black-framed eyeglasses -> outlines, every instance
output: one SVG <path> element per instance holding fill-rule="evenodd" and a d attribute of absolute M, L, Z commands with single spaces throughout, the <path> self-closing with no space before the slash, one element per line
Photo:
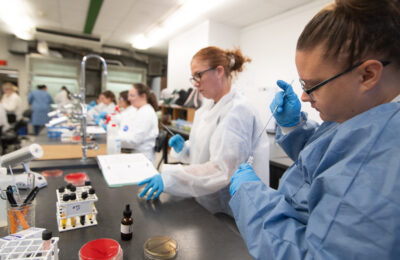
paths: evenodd
<path fill-rule="evenodd" d="M 316 90 L 330 82 L 339 77 L 349 72 L 363 64 L 365 61 L 365 60 L 349 67 L 342 72 L 341 72 L 330 78 L 307 89 L 305 81 L 299 78 L 300 84 L 304 92 L 314 101 L 316 101 L 311 93 Z M 390 61 L 378 61 L 381 62 L 383 66 L 390 64 Z"/>
<path fill-rule="evenodd" d="M 198 72 L 195 73 L 189 80 L 194 86 L 195 82 L 199 83 L 203 74 L 209 71 L 217 69 L 215 68 L 217 67 L 212 67 L 210 68 L 209 68 L 205 70 Z"/>

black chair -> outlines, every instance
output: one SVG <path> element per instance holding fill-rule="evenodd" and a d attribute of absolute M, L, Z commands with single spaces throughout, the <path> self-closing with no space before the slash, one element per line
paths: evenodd
<path fill-rule="evenodd" d="M 21 148 L 21 139 L 25 138 L 18 135 L 19 130 L 23 128 L 27 128 L 30 118 L 32 114 L 32 110 L 28 109 L 23 112 L 23 116 L 20 120 L 13 122 L 15 123 L 10 124 L 10 128 L 6 131 L 3 131 L 0 138 L 0 141 L 2 149 L 2 154 L 4 154 L 8 152 L 7 150 L 10 146 L 14 146 L 14 150 Z"/>
<path fill-rule="evenodd" d="M 155 146 L 155 152 L 161 152 L 162 150 L 162 157 L 157 165 L 157 171 L 164 160 L 164 163 L 168 163 L 168 133 L 165 131 L 160 131 L 159 134 L 156 139 Z"/>
<path fill-rule="evenodd" d="M 20 140 L 19 140 L 16 132 L 11 129 L 4 132 L 2 132 L 0 139 L 2 150 L 2 155 L 3 155 L 7 153 L 7 149 L 9 146 L 14 145 L 15 147 L 14 151 L 22 147 L 20 145 Z"/>
<path fill-rule="evenodd" d="M 16 122 L 16 114 L 13 112 L 7 112 L 7 120 L 10 125 Z"/>

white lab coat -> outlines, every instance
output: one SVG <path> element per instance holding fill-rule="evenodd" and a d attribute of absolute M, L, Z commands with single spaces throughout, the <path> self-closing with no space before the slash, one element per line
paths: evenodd
<path fill-rule="evenodd" d="M 153 108 L 150 104 L 146 104 L 135 111 L 131 109 L 130 116 L 128 113 L 123 121 L 121 121 L 119 136 L 121 141 L 121 148 L 133 149 L 138 152 L 142 153 L 151 161 L 155 164 L 155 153 L 154 149 L 155 145 L 155 141 L 157 137 L 159 132 L 158 127 L 158 119 L 156 114 Z"/>
<path fill-rule="evenodd" d="M 187 166 L 164 164 L 161 172 L 164 185 L 164 191 L 174 195 L 188 197 L 195 196 L 197 201 L 212 213 L 221 212 L 232 215 L 228 203 L 230 198 L 229 191 L 229 185 L 232 175 L 241 163 L 245 163 L 253 150 L 254 161 L 253 168 L 263 182 L 269 185 L 269 147 L 267 135 L 265 133 L 256 145 L 257 139 L 263 128 L 262 123 L 255 110 L 244 97 L 235 90 L 231 90 L 228 94 L 223 97 L 216 105 L 210 100 L 206 100 L 200 109 L 196 111 L 192 128 L 189 139 L 185 144 L 184 149 L 178 154 L 173 152 L 182 162 L 191 163 Z"/>
<path fill-rule="evenodd" d="M 112 118 L 116 120 L 114 121 L 118 124 L 119 128 L 119 132 L 120 134 L 124 127 L 126 128 L 129 127 L 129 121 L 133 118 L 137 111 L 136 107 L 130 106 L 125 109 L 120 112 L 122 113 L 116 114 L 115 118 Z"/>
<path fill-rule="evenodd" d="M 113 103 L 108 104 L 110 105 L 106 105 L 103 103 L 99 103 L 101 104 L 97 104 L 95 107 L 88 111 L 87 118 L 87 122 L 90 123 L 94 123 L 94 116 L 99 114 L 99 113 L 104 111 L 108 114 L 109 113 L 114 113 L 115 111 L 115 104 Z"/>
<path fill-rule="evenodd" d="M 67 104 L 70 104 L 72 100 L 68 99 L 68 95 L 67 91 L 63 90 L 62 90 L 58 93 L 57 94 L 54 99 L 55 101 L 58 105 L 58 107 L 61 107 Z"/>
<path fill-rule="evenodd" d="M 1 103 L 0 106 L 0 127 L 2 127 L 2 131 L 3 133 L 7 130 L 9 129 L 9 124 L 7 119 L 6 110 L 5 110 L 3 105 Z"/>
<path fill-rule="evenodd" d="M 11 112 L 15 113 L 16 117 L 16 120 L 18 120 L 22 118 L 22 101 L 20 97 L 17 93 L 13 93 L 9 96 L 5 95 L 4 94 L 1 100 L 3 107 L 7 112 Z"/>

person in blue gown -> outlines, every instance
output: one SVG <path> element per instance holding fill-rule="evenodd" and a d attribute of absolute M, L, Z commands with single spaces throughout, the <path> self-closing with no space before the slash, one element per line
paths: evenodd
<path fill-rule="evenodd" d="M 277 111 L 274 115 L 278 125 L 276 140 L 295 163 L 284 173 L 277 190 L 267 187 L 258 179 L 250 165 L 242 164 L 232 177 L 230 188 L 231 197 L 230 204 L 237 224 L 251 255 L 257 259 L 399 259 L 400 255 L 400 52 L 400 3 L 396 1 L 337 0 L 317 14 L 306 26 L 298 40 L 296 51 L 296 64 L 303 90 L 301 101 L 310 103 L 319 113 L 324 122 L 320 125 L 308 119 L 307 114 L 301 111 L 301 104 L 291 85 L 279 80 L 277 85 L 284 90 L 276 95 L 271 105 L 271 110 L 277 106 Z"/>
<path fill-rule="evenodd" d="M 54 103 L 52 97 L 48 94 L 46 85 L 38 85 L 38 89 L 31 92 L 28 96 L 28 101 L 33 111 L 31 119 L 31 123 L 33 126 L 35 135 L 38 135 L 41 129 L 49 120 L 48 114 L 51 110 L 50 105 Z"/>

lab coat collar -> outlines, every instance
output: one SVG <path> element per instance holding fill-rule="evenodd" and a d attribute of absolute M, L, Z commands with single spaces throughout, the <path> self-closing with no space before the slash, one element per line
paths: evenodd
<path fill-rule="evenodd" d="M 208 111 L 205 117 L 206 119 L 210 117 L 214 117 L 216 113 L 219 114 L 218 111 L 227 104 L 234 98 L 237 93 L 237 91 L 232 88 L 231 88 L 230 92 L 225 95 L 215 104 L 211 105 L 208 109 Z"/>
<path fill-rule="evenodd" d="M 400 95 L 398 95 L 398 96 L 394 98 L 391 102 L 400 102 Z"/>

